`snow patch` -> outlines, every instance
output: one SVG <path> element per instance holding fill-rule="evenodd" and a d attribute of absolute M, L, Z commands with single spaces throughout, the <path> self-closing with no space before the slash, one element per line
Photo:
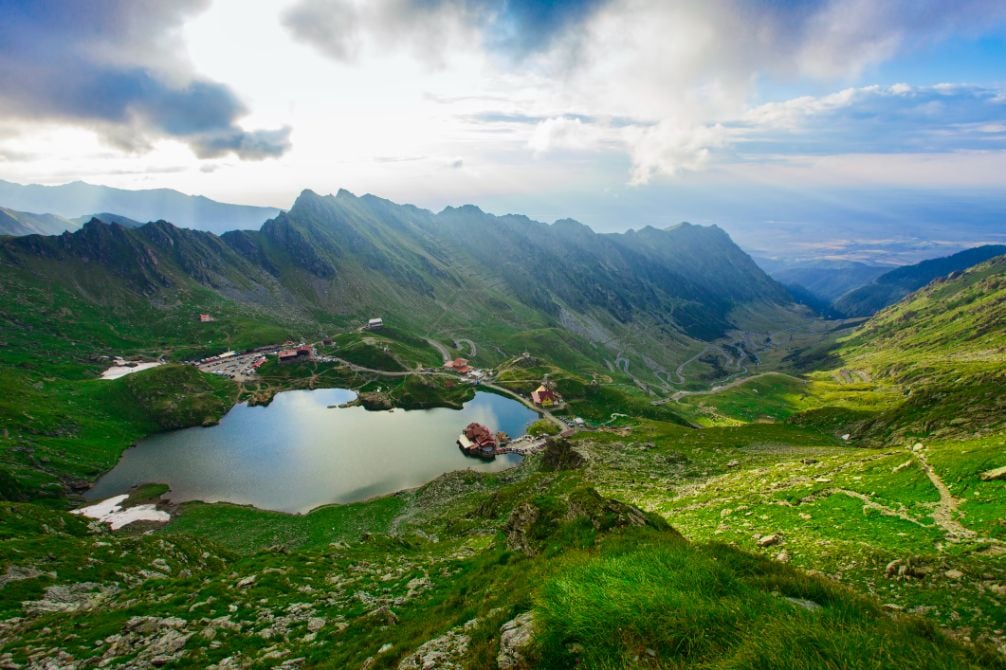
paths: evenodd
<path fill-rule="evenodd" d="M 124 365 L 115 365 L 105 370 L 101 375 L 101 379 L 110 380 L 120 378 L 129 374 L 156 367 L 163 364 L 159 362 L 146 362 L 136 364 L 132 366 Z"/>
<path fill-rule="evenodd" d="M 71 513 L 98 520 L 110 524 L 112 530 L 117 530 L 135 521 L 146 520 L 144 521 L 165 522 L 170 521 L 170 514 L 156 508 L 155 504 L 145 504 L 123 509 L 120 505 L 128 498 L 128 494 L 122 494 L 105 500 L 97 504 L 71 511 Z"/>

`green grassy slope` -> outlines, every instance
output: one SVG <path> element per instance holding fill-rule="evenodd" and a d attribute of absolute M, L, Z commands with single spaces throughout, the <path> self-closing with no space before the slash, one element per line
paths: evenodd
<path fill-rule="evenodd" d="M 882 436 L 911 435 L 965 435 L 999 430 L 1006 425 L 1006 395 L 1000 391 L 1006 380 L 1006 257 L 1000 257 L 968 270 L 955 279 L 938 281 L 878 314 L 841 345 L 839 353 L 847 368 L 864 371 L 878 384 L 893 385 L 903 394 L 904 398 L 865 426 L 864 432 Z"/>
<path fill-rule="evenodd" d="M 883 612 L 878 605 L 824 579 L 718 544 L 689 544 L 659 518 L 602 498 L 583 485 L 594 474 L 582 470 L 551 471 L 533 464 L 498 476 L 454 473 L 417 491 L 364 505 L 326 509 L 280 524 L 280 517 L 229 506 L 186 506 L 168 530 L 152 535 L 93 533 L 75 518 L 10 504 L 0 507 L 8 534 L 0 540 L 0 555 L 14 580 L 0 594 L 0 607 L 23 616 L 6 622 L 0 652 L 19 664 L 56 653 L 65 662 L 203 667 L 226 659 L 260 668 L 298 657 L 300 667 L 395 667 L 424 643 L 440 638 L 462 668 L 495 667 L 503 624 L 524 610 L 533 612 L 536 641 L 523 652 L 532 667 L 873 667 L 893 663 L 906 668 L 1006 667 L 1006 662 L 986 647 L 966 647 L 917 617 Z M 466 635 L 464 651 L 457 654 L 456 635 Z M 223 543 L 191 539 L 193 532 Z M 89 583 L 67 593 L 66 583 Z"/>
<path fill-rule="evenodd" d="M 858 316 L 868 316 L 900 300 L 912 292 L 923 287 L 935 279 L 962 271 L 995 257 L 1006 254 L 1006 245 L 986 245 L 965 250 L 947 257 L 932 259 L 914 265 L 901 267 L 881 275 L 872 281 L 841 296 L 834 303 L 834 307 L 841 313 L 851 317 Z"/>

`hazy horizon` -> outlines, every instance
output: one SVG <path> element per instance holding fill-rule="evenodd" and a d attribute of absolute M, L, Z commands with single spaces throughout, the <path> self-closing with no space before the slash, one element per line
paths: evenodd
<path fill-rule="evenodd" d="M 956 246 L 999 239 L 1006 208 L 1006 6 L 977 1 L 868 3 L 857 0 L 771 3 L 739 0 L 667 3 L 650 0 L 573 0 L 549 2 L 288 0 L 279 3 L 193 0 L 169 4 L 0 3 L 0 113 L 0 178 L 19 183 L 59 184 L 78 180 L 126 189 L 169 188 L 226 202 L 287 209 L 303 188 L 334 194 L 340 187 L 430 209 L 470 203 L 497 214 L 516 212 L 547 221 L 571 217 L 603 232 L 686 221 L 723 226 L 749 249 L 797 254 L 847 241 Z"/>

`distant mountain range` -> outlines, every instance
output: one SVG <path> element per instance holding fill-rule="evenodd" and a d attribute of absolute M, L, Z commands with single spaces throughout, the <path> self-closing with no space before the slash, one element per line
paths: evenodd
<path fill-rule="evenodd" d="M 833 306 L 840 313 L 850 317 L 869 316 L 888 306 L 897 302 L 909 294 L 925 286 L 935 279 L 942 277 L 954 272 L 959 272 L 995 257 L 1006 254 L 1006 245 L 985 245 L 963 251 L 946 257 L 927 260 L 913 265 L 901 267 L 882 274 L 869 283 L 844 294 L 834 301 Z"/>
<path fill-rule="evenodd" d="M 125 217 L 137 221 L 169 220 L 178 226 L 219 233 L 231 230 L 261 226 L 262 222 L 279 214 L 280 210 L 275 208 L 221 203 L 202 196 L 193 196 L 169 189 L 128 190 L 89 184 L 79 181 L 57 186 L 23 185 L 0 180 L 0 206 L 26 212 L 42 212 L 66 219 L 85 217 L 87 221 L 97 212 L 115 213 L 98 215 L 103 221 L 109 216 Z M 20 230 L 0 220 L 0 234 L 27 234 L 13 231 Z M 51 234 L 76 229 L 80 225 L 70 225 L 60 230 L 47 229 L 43 234 Z"/>
<path fill-rule="evenodd" d="M 882 274 L 890 270 L 891 266 L 875 265 L 854 261 L 825 259 L 816 261 L 804 261 L 790 262 L 758 258 L 757 262 L 775 279 L 788 287 L 797 286 L 828 303 L 835 300 L 847 292 L 869 283 Z"/>
<path fill-rule="evenodd" d="M 0 207 L 0 235 L 11 235 L 15 236 L 36 234 L 45 235 L 56 235 L 68 230 L 75 230 L 79 228 L 79 224 L 63 217 L 51 214 L 39 214 L 14 210 L 4 207 Z"/>
<path fill-rule="evenodd" d="M 357 323 L 376 315 L 426 334 L 467 335 L 510 354 L 546 344 L 554 355 L 609 364 L 653 380 L 664 380 L 685 352 L 701 352 L 701 342 L 719 338 L 756 320 L 776 326 L 805 316 L 780 284 L 771 279 L 719 228 L 683 224 L 664 229 L 648 228 L 616 234 L 598 234 L 571 219 L 548 225 L 519 215 L 493 216 L 469 205 L 436 213 L 370 196 L 357 197 L 346 191 L 324 197 L 305 190 L 290 210 L 265 222 L 260 229 L 212 233 L 181 229 L 163 220 L 134 228 L 92 219 L 77 232 L 58 237 L 18 237 L 0 241 L 0 256 L 17 271 L 19 281 L 58 285 L 90 301 L 116 308 L 138 298 L 173 305 L 172 295 L 213 292 L 217 298 L 257 309 L 275 318 L 337 326 Z M 502 355 L 489 350 L 484 354 L 490 361 Z"/>
<path fill-rule="evenodd" d="M 93 219 L 97 219 L 106 223 L 117 223 L 126 227 L 138 227 L 144 224 L 127 217 L 112 213 L 104 212 L 67 219 L 61 216 L 52 214 L 39 214 L 0 207 L 0 235 L 18 236 L 35 234 L 44 235 L 56 235 L 69 231 L 74 231 L 80 229 L 82 225 Z"/>

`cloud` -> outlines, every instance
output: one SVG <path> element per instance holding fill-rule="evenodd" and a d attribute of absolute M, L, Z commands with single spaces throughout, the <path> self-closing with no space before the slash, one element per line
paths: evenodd
<path fill-rule="evenodd" d="M 1006 96 L 1002 90 L 965 85 L 940 85 L 921 87 L 897 84 L 892 86 L 871 86 L 847 89 L 822 97 L 802 97 L 782 102 L 761 105 L 750 110 L 737 125 L 736 137 L 739 150 L 757 154 L 929 153 L 1006 149 Z"/>
<path fill-rule="evenodd" d="M 699 126 L 681 125 L 670 119 L 651 127 L 631 127 L 626 129 L 627 142 L 633 166 L 630 184 L 643 186 L 657 176 L 675 176 L 686 171 L 698 171 L 704 168 L 710 160 L 712 151 L 725 145 L 727 140 L 724 128 L 720 124 Z"/>
<path fill-rule="evenodd" d="M 593 151 L 620 141 L 618 136 L 610 127 L 572 116 L 563 116 L 542 120 L 536 125 L 527 145 L 537 154 L 543 154 L 554 150 Z"/>
<path fill-rule="evenodd" d="M 367 49 L 405 48 L 435 64 L 442 65 L 449 52 L 459 44 L 477 41 L 488 51 L 512 63 L 520 62 L 525 57 L 548 48 L 552 41 L 588 18 L 610 0 L 401 0 L 300 0 L 284 14 L 283 22 L 295 37 L 316 48 L 326 55 L 342 62 L 356 61 Z"/>
<path fill-rule="evenodd" d="M 920 92 L 888 90 L 884 98 L 905 97 L 888 105 L 867 90 L 848 88 L 826 97 L 798 99 L 750 110 L 762 81 L 804 85 L 808 80 L 846 86 L 869 68 L 900 54 L 960 35 L 987 34 L 1006 27 L 1006 4 L 975 0 L 887 0 L 677 0 L 403 0 L 297 0 L 283 20 L 296 39 L 341 62 L 359 64 L 402 50 L 468 80 L 474 70 L 485 85 L 465 90 L 426 94 L 429 99 L 458 108 L 457 117 L 482 139 L 512 134 L 538 157 L 551 152 L 622 152 L 631 159 L 630 183 L 639 184 L 706 168 L 720 159 L 736 159 L 731 151 L 765 151 L 788 142 L 807 151 L 826 151 L 847 137 L 859 152 L 880 131 L 892 151 L 917 143 L 917 150 L 950 144 L 958 129 L 939 142 L 935 126 L 941 119 L 940 105 L 955 105 L 933 90 L 926 100 L 905 101 Z M 897 134 L 882 116 L 896 107 L 901 119 L 914 124 L 928 113 L 934 128 L 910 137 Z M 994 141 L 996 118 L 976 119 L 963 112 L 964 123 L 982 122 L 985 132 L 971 131 L 973 146 Z M 829 118 L 836 124 L 812 134 L 803 130 L 808 117 Z M 856 118 L 841 113 L 853 107 L 861 114 Z"/>
<path fill-rule="evenodd" d="M 756 106 L 741 114 L 739 118 L 704 124 L 670 117 L 655 123 L 614 121 L 565 116 L 538 121 L 527 144 L 536 155 L 557 151 L 622 151 L 630 157 L 632 166 L 629 184 L 642 185 L 657 179 L 705 169 L 711 163 L 749 163 L 762 166 L 776 164 L 778 171 L 811 168 L 834 177 L 851 178 L 852 167 L 866 166 L 862 155 L 910 154 L 919 156 L 920 170 L 930 180 L 936 169 L 934 155 L 1006 152 L 1006 95 L 1002 90 L 962 85 L 911 86 L 900 84 L 851 88 L 818 97 L 807 96 Z M 883 162 L 896 167 L 900 180 L 908 179 L 910 158 Z M 989 162 L 974 155 L 954 161 L 956 165 L 988 166 Z M 859 155 L 860 159 L 823 161 L 819 157 L 847 155 Z M 983 167 L 961 173 L 975 179 Z M 998 166 L 1000 158 L 991 159 Z"/>
<path fill-rule="evenodd" d="M 140 152 L 149 150 L 156 139 L 173 138 L 189 144 L 201 159 L 232 153 L 243 159 L 256 160 L 280 155 L 289 148 L 289 128 L 247 131 L 236 123 L 248 110 L 226 85 L 200 78 L 181 55 L 185 50 L 178 31 L 187 18 L 207 6 L 203 0 L 160 2 L 153 0 L 100 0 L 84 3 L 68 0 L 37 3 L 0 0 L 0 113 L 27 121 L 47 120 L 91 127 L 118 148 Z"/>
<path fill-rule="evenodd" d="M 384 53 L 389 50 L 406 49 L 432 66 L 443 67 L 451 49 L 475 39 L 475 16 L 468 4 L 462 0 L 300 0 L 283 14 L 283 24 L 295 38 L 317 49 L 326 56 L 342 62 L 355 62 L 368 53 Z"/>

